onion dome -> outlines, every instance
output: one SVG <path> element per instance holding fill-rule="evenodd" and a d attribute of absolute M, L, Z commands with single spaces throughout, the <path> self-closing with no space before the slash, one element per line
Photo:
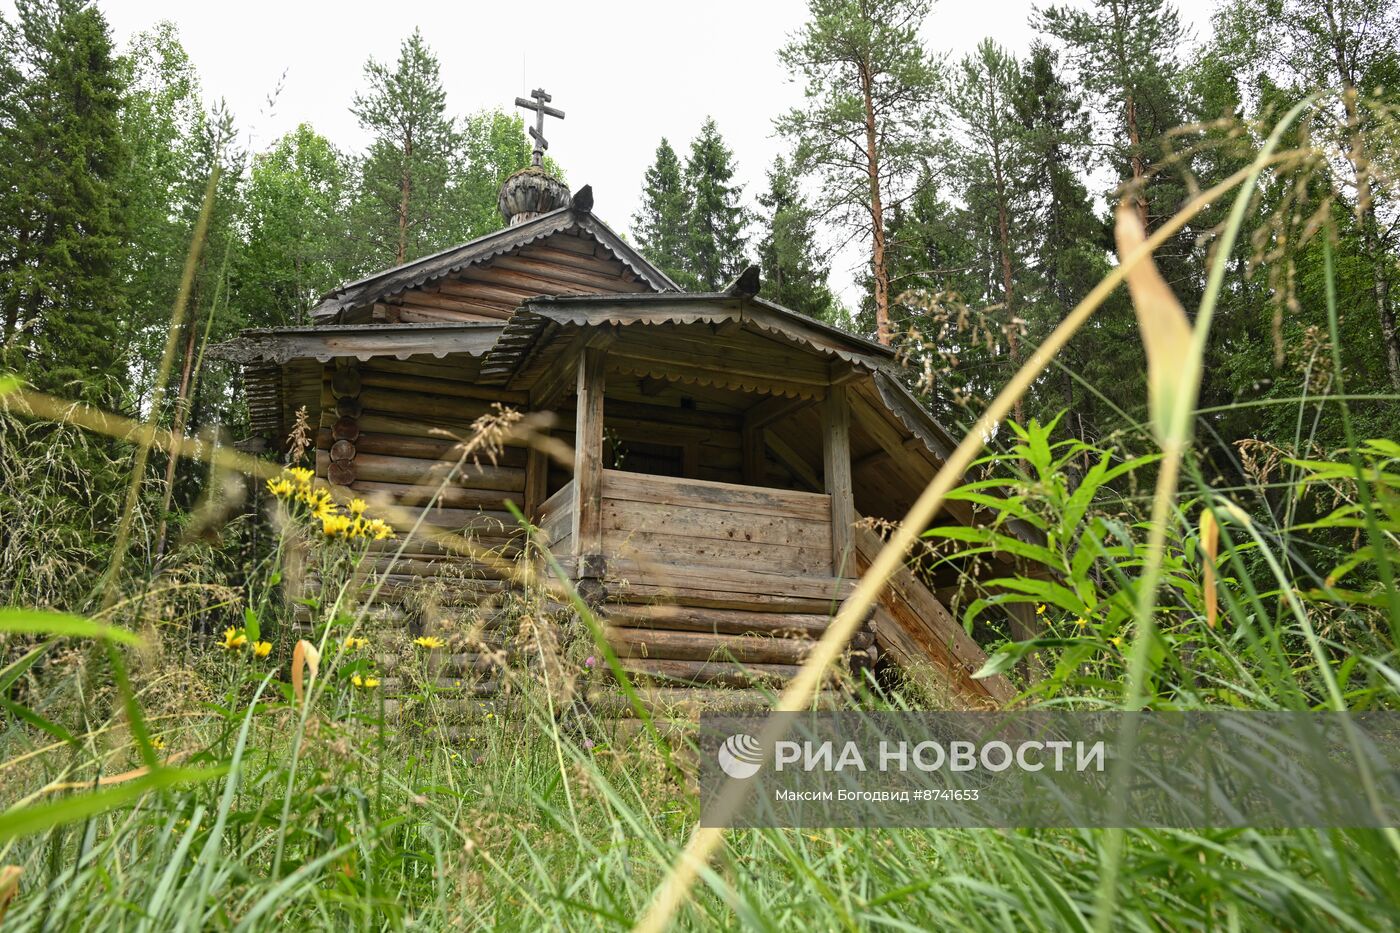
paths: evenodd
<path fill-rule="evenodd" d="M 507 225 L 514 226 L 546 213 L 571 205 L 570 193 L 565 184 L 538 166 L 530 166 L 514 173 L 503 183 L 498 198 L 498 206 Z"/>

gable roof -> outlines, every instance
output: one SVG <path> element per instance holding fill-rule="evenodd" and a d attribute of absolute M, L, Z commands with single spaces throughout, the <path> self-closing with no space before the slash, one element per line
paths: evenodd
<path fill-rule="evenodd" d="M 591 237 L 656 292 L 679 292 L 681 287 L 591 213 L 574 207 L 565 207 L 467 242 L 337 287 L 327 294 L 310 314 L 316 323 L 337 323 L 346 311 L 363 307 L 459 272 L 469 267 L 515 251 L 552 235 L 571 231 Z"/>

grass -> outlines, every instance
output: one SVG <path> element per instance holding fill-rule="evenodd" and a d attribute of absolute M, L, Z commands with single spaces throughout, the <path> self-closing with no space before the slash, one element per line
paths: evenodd
<path fill-rule="evenodd" d="M 4 494 L 6 603 L 88 612 L 61 616 L 23 608 L 0 613 L 0 691 L 8 715 L 0 729 L 0 901 L 6 929 L 544 928 L 965 929 L 1373 929 L 1400 925 L 1400 845 L 1393 830 L 699 830 L 683 740 L 665 721 L 594 720 L 571 703 L 611 660 L 587 617 L 559 630 L 541 624 L 558 593 L 538 581 L 508 601 L 437 612 L 448 645 L 483 645 L 482 617 L 503 614 L 520 657 L 497 697 L 463 703 L 438 687 L 429 653 L 372 621 L 378 598 L 351 585 L 359 539 L 312 544 L 317 524 L 286 494 L 274 553 L 235 587 L 222 552 L 247 532 L 238 518 L 218 530 L 223 546 L 184 541 L 155 576 L 102 544 L 73 503 L 95 432 L 139 441 L 139 450 L 200 452 L 159 431 L 8 388 L 0 423 L 7 491 L 25 482 L 35 495 Z M 1251 487 L 1212 487 L 1189 440 L 1205 333 L 1160 371 L 1188 378 L 1153 382 L 1155 439 L 1098 448 L 1061 437 L 1055 424 L 1004 425 L 1015 403 L 1121 278 L 1150 270 L 1152 248 L 1198 209 L 1296 156 L 1264 148 L 1256 163 L 1201 197 L 1142 245 L 1125 244 L 1123 263 L 1034 354 L 935 481 L 780 704 L 799 708 L 905 549 L 954 566 L 1006 549 L 1043 571 L 1005 578 L 957 607 L 969 627 L 996 632 L 998 613 L 1011 602 L 1037 605 L 1044 631 L 1030 642 L 992 636 L 989 669 L 1009 673 L 1023 689 L 1022 705 L 1080 708 L 1388 709 L 1396 705 L 1400 506 L 1400 444 L 1353 435 L 1333 293 L 1329 293 L 1334 383 L 1300 401 L 1295 442 Z M 917 537 L 944 497 L 973 502 L 994 517 L 981 528 Z M 301 604 L 276 598 L 296 552 L 319 550 L 323 589 Z M 859 695 L 869 708 L 919 708 L 929 701 L 913 679 Z M 152 525 L 150 503 L 162 499 L 139 470 L 118 536 Z M 1313 455 L 1304 424 L 1341 418 L 1347 449 Z M 289 668 L 301 638 L 320 656 L 297 697 Z M 216 467 L 275 477 L 269 466 L 215 451 Z M 507 426 L 501 415 L 466 446 L 485 457 Z M 1002 532 L 1012 518 L 1038 529 L 1044 544 L 1032 547 Z M 1203 511 L 1219 526 L 1218 555 L 1201 540 Z M 248 643 L 225 650 L 227 626 Z M 470 553 L 473 545 L 446 534 L 439 540 Z M 1066 482 L 1068 464 L 1081 466 L 1081 482 Z M 1155 298 L 1133 289 L 1139 310 Z M 422 516 L 391 516 L 401 529 Z M 109 565 L 105 587 L 86 591 Z"/>

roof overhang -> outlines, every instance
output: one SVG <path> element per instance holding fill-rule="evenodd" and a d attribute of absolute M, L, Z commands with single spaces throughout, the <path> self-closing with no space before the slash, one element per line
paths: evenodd
<path fill-rule="evenodd" d="M 610 295 L 546 297 L 525 302 L 511 319 L 497 345 L 487 354 L 482 366 L 483 383 L 506 385 L 539 353 L 541 343 L 565 328 L 577 329 L 622 328 L 637 326 L 710 324 L 718 337 L 749 331 L 809 352 L 814 352 L 873 373 L 894 363 L 895 353 L 889 348 L 822 323 L 769 302 L 723 293 L 639 293 Z"/>
<path fill-rule="evenodd" d="M 507 325 L 502 322 L 472 322 L 464 323 L 332 325 L 246 330 L 238 337 L 214 348 L 216 357 L 239 363 L 285 363 L 298 359 L 314 359 L 324 362 L 332 359 L 353 357 L 361 360 L 389 356 L 402 359 L 418 355 L 428 355 L 439 358 L 452 354 L 485 355 L 498 341 Z"/>

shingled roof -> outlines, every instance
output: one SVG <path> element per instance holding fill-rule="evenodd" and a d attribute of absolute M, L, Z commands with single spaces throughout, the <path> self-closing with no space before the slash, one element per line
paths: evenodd
<path fill-rule="evenodd" d="M 560 233 L 571 233 L 592 238 L 655 292 L 680 292 L 680 286 L 627 243 L 602 221 L 578 204 L 591 204 L 591 194 L 585 198 L 580 191 L 573 204 L 453 247 L 339 286 L 327 293 L 310 314 L 316 323 L 346 323 L 346 313 L 457 274 L 468 268 L 511 253 Z"/>

